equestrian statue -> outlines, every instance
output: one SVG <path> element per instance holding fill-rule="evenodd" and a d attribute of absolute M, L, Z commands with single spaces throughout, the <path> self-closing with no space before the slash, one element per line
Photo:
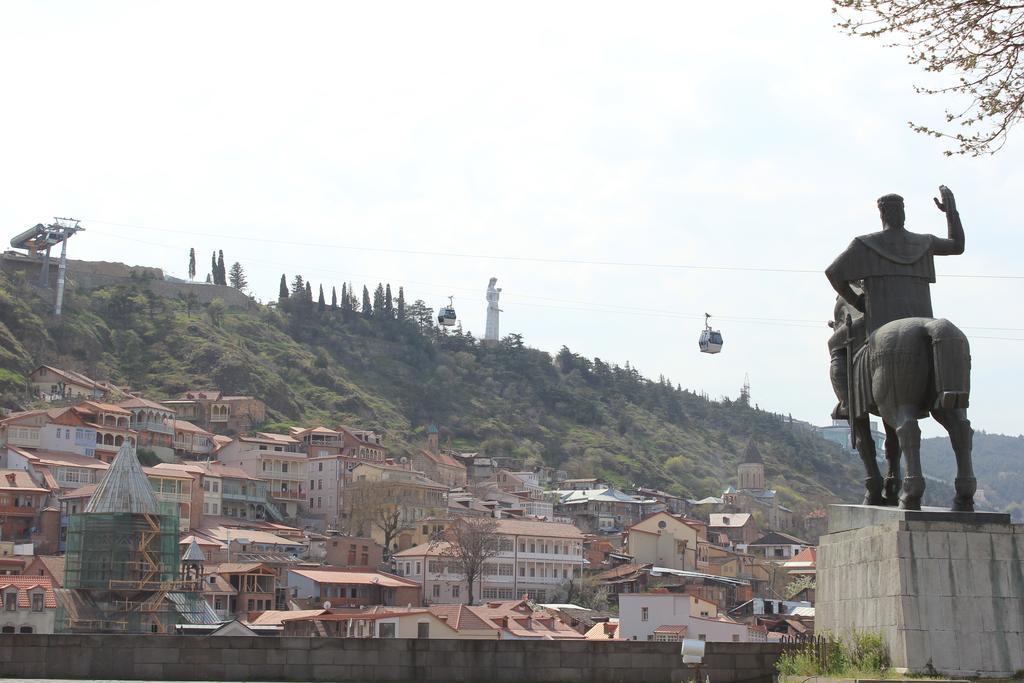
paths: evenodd
<path fill-rule="evenodd" d="M 897 505 L 902 509 L 919 510 L 925 485 L 921 467 L 919 419 L 930 415 L 948 431 L 957 462 L 953 511 L 973 511 L 976 487 L 971 454 L 973 433 L 967 415 L 970 380 L 970 355 L 967 337 L 950 321 L 933 317 L 929 285 L 935 281 L 934 256 L 963 254 L 966 240 L 952 191 L 940 185 L 941 198 L 933 201 L 946 216 L 948 236 L 944 238 L 905 230 L 904 198 L 892 193 L 877 199 L 883 231 L 857 237 L 824 272 L 838 295 L 829 343 L 831 361 L 830 376 L 839 402 L 832 416 L 850 421 L 853 444 L 860 454 L 866 471 L 864 504 Z M 868 415 L 879 415 L 885 427 L 886 478 L 879 471 Z M 906 476 L 899 478 L 901 452 L 906 458 Z"/>

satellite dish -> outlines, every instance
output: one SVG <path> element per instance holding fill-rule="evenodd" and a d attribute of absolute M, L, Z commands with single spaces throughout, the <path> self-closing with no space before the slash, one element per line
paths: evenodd
<path fill-rule="evenodd" d="M 330 601 L 325 601 L 323 604 L 323 609 L 327 610 L 331 609 L 332 605 Z"/>
<path fill-rule="evenodd" d="M 408 458 L 404 456 L 400 458 L 400 463 L 404 464 L 408 463 Z"/>

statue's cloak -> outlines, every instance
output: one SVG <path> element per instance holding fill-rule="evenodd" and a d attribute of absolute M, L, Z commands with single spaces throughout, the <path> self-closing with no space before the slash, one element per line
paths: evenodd
<path fill-rule="evenodd" d="M 878 232 L 855 238 L 843 253 L 839 255 L 829 268 L 829 273 L 846 282 L 863 281 L 865 294 L 867 329 L 869 334 L 889 321 L 911 317 L 933 318 L 929 284 L 935 281 L 933 236 L 900 230 Z"/>

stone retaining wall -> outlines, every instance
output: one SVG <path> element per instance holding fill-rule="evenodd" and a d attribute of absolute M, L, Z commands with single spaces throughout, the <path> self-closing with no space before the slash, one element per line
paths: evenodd
<path fill-rule="evenodd" d="M 695 670 L 681 663 L 678 643 L 604 641 L 517 641 L 382 639 L 326 639 L 291 637 L 239 637 L 100 635 L 6 635 L 0 635 L 0 677 L 119 680 L 316 681 L 439 681 L 480 682 L 679 683 L 694 679 Z M 700 680 L 707 674 L 713 683 L 771 683 L 775 664 L 783 646 L 763 643 L 708 643 Z"/>

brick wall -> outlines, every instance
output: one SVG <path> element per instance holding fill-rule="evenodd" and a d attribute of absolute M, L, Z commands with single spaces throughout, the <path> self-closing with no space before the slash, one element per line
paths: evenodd
<path fill-rule="evenodd" d="M 228 637 L 99 635 L 18 635 L 0 635 L 0 677 L 127 680 L 386 681 L 536 682 L 575 681 L 582 683 L 678 683 L 694 679 L 694 670 L 682 664 L 677 643 L 623 642 L 330 639 L 287 637 Z M 702 673 L 716 683 L 770 683 L 782 645 L 758 643 L 708 643 Z"/>

